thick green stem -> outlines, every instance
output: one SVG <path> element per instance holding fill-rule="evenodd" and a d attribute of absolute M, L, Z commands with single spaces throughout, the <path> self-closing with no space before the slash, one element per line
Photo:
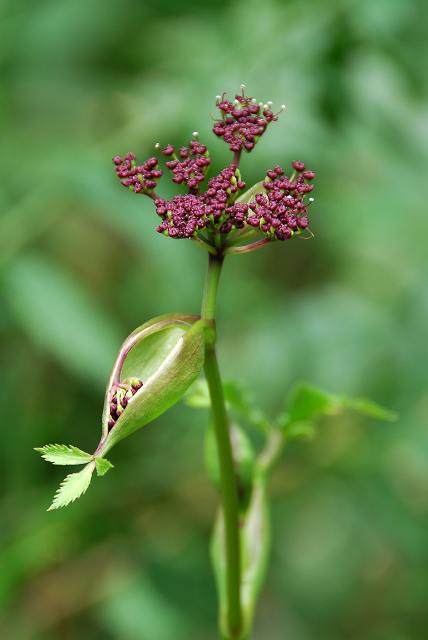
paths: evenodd
<path fill-rule="evenodd" d="M 219 459 L 221 497 L 224 521 L 226 568 L 226 584 L 227 602 L 226 623 L 231 640 L 239 637 L 242 626 L 242 617 L 240 595 L 240 543 L 238 498 L 234 466 L 229 431 L 229 427 L 222 384 L 216 355 L 215 340 L 206 346 L 205 359 L 205 373 L 210 394 L 212 415 Z M 209 320 L 215 320 L 215 308 L 218 286 L 223 259 L 222 255 L 209 255 L 209 262 L 201 313 L 202 317 Z"/>
<path fill-rule="evenodd" d="M 208 267 L 204 289 L 201 313 L 201 317 L 208 320 L 215 320 L 215 311 L 218 287 L 223 260 L 223 256 L 218 253 L 214 255 L 210 253 Z"/>

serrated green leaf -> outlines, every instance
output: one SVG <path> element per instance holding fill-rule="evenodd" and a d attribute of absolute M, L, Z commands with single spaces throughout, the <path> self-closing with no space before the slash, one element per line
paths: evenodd
<path fill-rule="evenodd" d="M 62 482 L 54 497 L 53 501 L 48 510 L 49 511 L 67 506 L 85 493 L 91 481 L 93 471 L 95 467 L 95 463 L 91 462 L 84 467 L 81 471 L 77 473 L 69 474 Z"/>
<path fill-rule="evenodd" d="M 87 453 L 72 445 L 49 444 L 35 449 L 35 451 L 41 453 L 43 459 L 56 465 L 75 465 L 88 463 L 92 459 L 92 455 Z"/>
<path fill-rule="evenodd" d="M 96 457 L 95 460 L 96 471 L 98 476 L 104 476 L 108 471 L 114 467 L 114 466 L 110 461 L 105 458 Z"/>

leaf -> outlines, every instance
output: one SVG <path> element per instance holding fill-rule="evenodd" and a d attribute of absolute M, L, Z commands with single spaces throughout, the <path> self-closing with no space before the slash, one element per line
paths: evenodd
<path fill-rule="evenodd" d="M 340 408 L 340 398 L 304 383 L 299 383 L 292 390 L 288 403 L 288 422 L 295 422 L 313 419 L 322 415 L 331 415 L 337 412 Z"/>
<path fill-rule="evenodd" d="M 179 400 L 201 371 L 204 357 L 206 323 L 195 316 L 185 316 L 173 315 L 154 319 L 134 331 L 123 343 L 114 365 L 106 391 L 103 415 L 103 432 L 101 442 L 97 451 L 102 456 L 118 442 L 140 428 L 152 421 Z M 143 382 L 143 386 L 130 399 L 126 407 L 110 431 L 108 427 L 111 389 L 124 380 L 135 377 Z"/>
<path fill-rule="evenodd" d="M 257 194 L 261 193 L 265 193 L 267 191 L 263 185 L 265 181 L 261 181 L 256 183 L 246 191 L 242 195 L 236 199 L 236 203 L 240 203 L 247 204 L 253 200 Z"/>
<path fill-rule="evenodd" d="M 293 439 L 294 440 L 312 440 L 316 433 L 316 426 L 314 422 L 308 421 L 300 421 L 289 424 L 286 431 L 287 439 L 289 440 Z"/>
<path fill-rule="evenodd" d="M 351 409 L 361 414 L 381 420 L 386 421 L 395 421 L 398 417 L 396 412 L 391 411 L 368 399 L 362 398 L 357 398 L 341 397 L 343 407 Z"/>
<path fill-rule="evenodd" d="M 201 409 L 205 409 L 210 408 L 211 405 L 207 383 L 205 379 L 201 380 L 197 380 L 189 389 L 188 392 L 184 395 L 183 400 L 187 406 L 194 408 Z"/>
<path fill-rule="evenodd" d="M 43 459 L 56 465 L 75 465 L 88 463 L 92 459 L 92 455 L 85 452 L 76 447 L 71 445 L 50 444 L 39 448 L 35 448 L 35 451 L 41 453 Z"/>
<path fill-rule="evenodd" d="M 97 457 L 95 457 L 95 463 L 97 475 L 98 476 L 100 477 L 105 475 L 108 471 L 114 467 L 114 466 L 110 461 L 105 458 Z"/>
<path fill-rule="evenodd" d="M 351 409 L 363 415 L 386 421 L 396 420 L 396 414 L 382 407 L 373 401 L 362 398 L 354 398 L 331 394 L 320 389 L 304 383 L 299 383 L 292 389 L 288 403 L 288 412 L 279 417 L 278 424 L 285 432 L 288 437 L 300 437 L 304 432 L 306 436 L 312 437 L 314 430 L 313 420 L 326 415 L 336 415 L 347 409 Z"/>
<path fill-rule="evenodd" d="M 232 408 L 249 421 L 252 425 L 265 432 L 269 430 L 270 426 L 270 422 L 261 410 L 255 406 L 250 394 L 248 392 L 242 385 L 234 381 L 226 381 L 223 386 L 226 400 L 229 407 Z"/>
<path fill-rule="evenodd" d="M 268 476 L 259 475 L 255 482 L 249 507 L 240 524 L 241 560 L 241 597 L 243 617 L 243 628 L 241 637 L 248 637 L 250 632 L 256 603 L 266 573 L 271 541 L 270 530 L 270 523 L 266 483 Z M 227 627 L 227 604 L 225 540 L 223 512 L 220 510 L 216 522 L 211 544 L 211 557 L 215 575 L 220 605 L 220 624 L 224 637 L 230 637 Z"/>
<path fill-rule="evenodd" d="M 225 381 L 223 384 L 223 390 L 228 410 L 232 409 L 245 418 L 254 426 L 264 432 L 269 430 L 270 426 L 270 422 L 261 410 L 255 407 L 250 396 L 244 387 L 235 381 Z M 184 398 L 185 403 L 192 408 L 210 408 L 211 404 L 207 384 L 205 380 L 198 380 L 190 389 Z"/>
<path fill-rule="evenodd" d="M 91 462 L 84 467 L 81 471 L 77 473 L 69 474 L 62 482 L 56 493 L 53 501 L 48 511 L 64 507 L 73 502 L 85 493 L 90 484 L 95 463 Z"/>
<path fill-rule="evenodd" d="M 270 520 L 268 504 L 268 493 L 266 483 L 266 477 L 260 477 L 253 490 L 252 498 L 241 531 L 242 566 L 241 587 L 241 597 L 243 612 L 245 633 L 249 634 L 252 624 L 256 604 L 266 575 L 271 543 Z"/>

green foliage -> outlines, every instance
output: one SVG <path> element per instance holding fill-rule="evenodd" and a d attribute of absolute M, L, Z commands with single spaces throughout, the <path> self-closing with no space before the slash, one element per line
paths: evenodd
<path fill-rule="evenodd" d="M 315 422 L 319 417 L 337 415 L 347 409 L 351 409 L 362 415 L 384 421 L 393 421 L 397 417 L 395 413 L 370 400 L 362 398 L 352 398 L 345 396 L 335 395 L 305 383 L 297 383 L 291 391 L 287 403 L 287 412 L 279 417 L 277 421 L 278 425 L 283 431 L 286 439 L 303 438 L 312 438 L 315 432 Z"/>
<path fill-rule="evenodd" d="M 267 480 L 267 476 L 260 476 L 255 479 L 250 505 L 245 515 L 245 519 L 241 527 L 242 581 L 242 588 L 241 592 L 244 620 L 244 626 L 246 633 L 250 633 L 252 627 L 255 608 L 266 574 L 270 556 L 271 540 L 270 519 Z"/>
<path fill-rule="evenodd" d="M 223 381 L 223 390 L 228 410 L 232 410 L 249 422 L 255 428 L 263 432 L 267 432 L 270 427 L 269 421 L 262 410 L 256 406 L 252 397 L 242 384 L 236 381 Z M 207 384 L 205 380 L 197 380 L 184 397 L 184 402 L 189 406 L 193 408 L 203 408 L 208 409 L 210 406 L 210 402 Z"/>
<path fill-rule="evenodd" d="M 89 486 L 95 466 L 95 462 L 91 462 L 84 467 L 80 472 L 69 474 L 62 482 L 56 493 L 52 503 L 48 510 L 49 511 L 64 507 L 73 502 L 86 492 Z"/>
<path fill-rule="evenodd" d="M 241 555 L 241 594 L 243 613 L 243 630 L 242 637 L 247 637 L 251 630 L 255 607 L 266 574 L 271 542 L 269 513 L 267 491 L 267 482 L 268 476 L 261 473 L 254 468 L 251 498 L 245 512 L 241 514 L 240 527 Z M 211 543 L 211 557 L 215 575 L 220 605 L 220 622 L 226 637 L 226 612 L 227 608 L 226 593 L 226 568 L 225 553 L 224 524 L 221 509 L 217 517 Z"/>
<path fill-rule="evenodd" d="M 323 415 L 332 415 L 337 414 L 340 409 L 340 403 L 338 397 L 307 384 L 303 383 L 299 383 L 294 386 L 291 392 L 287 403 L 288 413 L 287 421 L 291 423 L 296 422 L 313 419 Z"/>
<path fill-rule="evenodd" d="M 96 471 L 98 476 L 104 476 L 108 471 L 114 467 L 114 465 L 109 461 L 105 458 L 97 457 L 95 457 L 95 463 Z"/>
<path fill-rule="evenodd" d="M 398 417 L 397 413 L 383 407 L 371 400 L 366 398 L 350 398 L 343 395 L 340 399 L 343 409 L 351 409 L 362 415 L 379 420 L 391 422 L 395 421 Z"/>
<path fill-rule="evenodd" d="M 42 447 L 35 448 L 35 451 L 41 453 L 43 459 L 56 465 L 72 465 L 85 464 L 84 469 L 80 472 L 68 475 L 61 484 L 55 495 L 53 502 L 48 510 L 52 510 L 66 506 L 84 494 L 89 486 L 94 468 L 95 468 L 98 476 L 103 476 L 114 466 L 107 459 L 89 454 L 72 445 L 49 444 Z"/>
<path fill-rule="evenodd" d="M 88 462 L 92 459 L 92 455 L 87 453 L 72 445 L 49 444 L 39 448 L 35 448 L 35 451 L 41 453 L 43 459 L 56 465 L 71 465 L 84 464 Z"/>

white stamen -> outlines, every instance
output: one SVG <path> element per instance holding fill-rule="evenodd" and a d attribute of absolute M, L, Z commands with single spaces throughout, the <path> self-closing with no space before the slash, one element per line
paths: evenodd
<path fill-rule="evenodd" d="M 234 102 L 235 105 L 239 105 L 239 103 L 240 105 L 239 100 L 235 99 Z"/>
<path fill-rule="evenodd" d="M 197 137 L 199 136 L 199 132 L 195 131 L 192 133 L 193 137 Z"/>
<path fill-rule="evenodd" d="M 281 107 L 282 110 L 286 110 L 287 108 L 285 104 L 282 104 Z"/>
<path fill-rule="evenodd" d="M 264 104 L 263 107 L 263 108 L 267 110 L 269 106 L 268 104 Z"/>
<path fill-rule="evenodd" d="M 158 149 L 160 148 L 160 144 L 158 141 L 155 145 L 155 148 Z"/>
<path fill-rule="evenodd" d="M 260 102 L 258 103 L 260 107 L 263 107 L 263 102 Z"/>
<path fill-rule="evenodd" d="M 271 101 L 267 101 L 267 104 L 270 108 L 272 106 L 273 102 Z"/>
<path fill-rule="evenodd" d="M 315 198 L 311 197 L 307 200 L 309 200 L 310 203 L 311 201 L 311 203 L 315 201 Z"/>
<path fill-rule="evenodd" d="M 222 96 L 220 95 L 216 95 L 216 100 L 219 101 L 221 100 Z"/>
<path fill-rule="evenodd" d="M 241 89 L 245 89 L 246 87 L 246 85 L 245 84 L 241 84 L 240 87 Z"/>

